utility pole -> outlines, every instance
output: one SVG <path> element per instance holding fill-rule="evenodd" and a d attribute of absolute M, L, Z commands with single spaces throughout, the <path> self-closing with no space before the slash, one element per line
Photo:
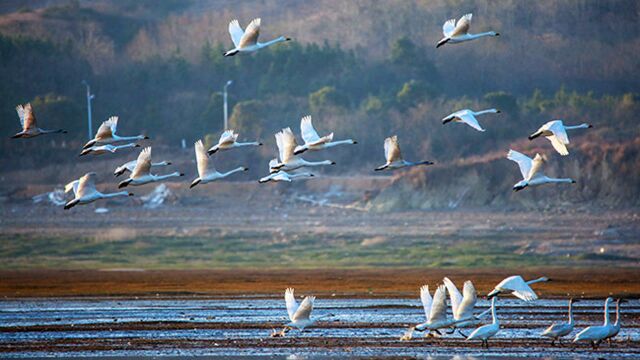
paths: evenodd
<path fill-rule="evenodd" d="M 93 138 L 92 121 L 92 113 L 91 102 L 94 98 L 95 96 L 96 95 L 92 94 L 91 95 L 90 86 L 87 81 L 83 80 L 82 82 L 86 87 L 87 108 L 88 114 L 87 118 L 88 124 L 88 140 L 91 140 Z"/>
<path fill-rule="evenodd" d="M 228 86 L 232 84 L 233 82 L 232 80 L 228 80 L 224 86 L 223 91 L 223 99 L 224 103 L 223 107 L 224 117 L 224 126 L 223 131 L 227 130 L 228 128 L 228 92 L 227 90 Z"/>

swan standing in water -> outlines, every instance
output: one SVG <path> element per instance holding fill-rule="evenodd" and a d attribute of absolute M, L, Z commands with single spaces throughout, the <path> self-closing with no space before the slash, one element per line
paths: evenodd
<path fill-rule="evenodd" d="M 199 176 L 193 180 L 190 186 L 192 188 L 200 183 L 205 184 L 228 176 L 234 173 L 249 170 L 245 167 L 239 167 L 230 171 L 223 173 L 218 172 L 209 158 L 206 151 L 202 140 L 198 140 L 194 145 L 196 157 L 197 169 Z"/>
<path fill-rule="evenodd" d="M 84 145 L 82 149 L 86 149 L 97 145 L 101 145 L 124 141 L 132 141 L 139 140 L 148 139 L 150 138 L 144 135 L 128 136 L 120 136 L 116 134 L 118 122 L 118 116 L 111 116 L 110 118 L 102 123 L 96 133 L 95 137 Z"/>
<path fill-rule="evenodd" d="M 65 186 L 65 193 L 73 190 L 75 197 L 64 205 L 64 209 L 67 210 L 77 205 L 84 205 L 100 199 L 104 199 L 125 196 L 132 196 L 134 195 L 125 191 L 107 194 L 97 191 L 95 184 L 96 173 L 92 172 L 86 174 L 79 179 L 71 182 Z"/>
<path fill-rule="evenodd" d="M 477 111 L 477 112 L 467 109 L 460 110 L 453 113 L 442 119 L 443 126 L 449 122 L 457 122 L 464 123 L 479 131 L 484 132 L 485 130 L 480 125 L 477 120 L 475 116 L 482 115 L 488 113 L 500 113 L 500 110 L 494 109 L 486 109 L 488 110 Z"/>
<path fill-rule="evenodd" d="M 479 318 L 490 312 L 490 308 L 486 310 L 476 317 L 473 312 L 475 306 L 477 301 L 477 292 L 471 281 L 465 281 L 463 287 L 464 296 L 460 292 L 455 285 L 449 278 L 445 277 L 443 281 L 447 289 L 451 303 L 453 318 L 457 321 L 462 321 L 455 324 L 454 330 L 448 333 L 452 333 L 457 330 L 464 338 L 468 337 L 459 328 L 477 327 L 481 322 Z"/>
<path fill-rule="evenodd" d="M 343 144 L 358 144 L 355 140 L 350 139 L 344 140 L 333 141 L 333 133 L 322 137 L 319 136 L 312 124 L 312 119 L 309 114 L 301 119 L 300 130 L 301 128 L 301 134 L 305 144 L 297 146 L 294 150 L 294 155 L 300 154 L 308 150 L 316 151 L 332 147 Z"/>
<path fill-rule="evenodd" d="M 12 136 L 12 138 L 29 138 L 45 134 L 56 133 L 67 133 L 67 131 L 62 129 L 54 130 L 47 130 L 37 127 L 37 124 L 34 112 L 30 103 L 25 104 L 27 105 L 18 105 L 16 108 L 17 113 L 23 130 L 19 132 Z"/>
<path fill-rule="evenodd" d="M 148 183 L 161 181 L 168 178 L 184 176 L 184 174 L 177 172 L 165 175 L 155 175 L 150 173 L 151 163 L 151 147 L 147 147 L 141 151 L 138 157 L 136 165 L 129 178 L 119 183 L 118 187 L 121 188 L 131 185 L 137 186 L 146 184 Z"/>
<path fill-rule="evenodd" d="M 609 346 L 611 346 L 611 339 L 618 335 L 619 332 L 621 328 L 620 317 L 620 304 L 626 302 L 627 302 L 627 300 L 619 298 L 616 301 L 616 320 L 612 327 L 611 328 L 606 338 L 608 342 Z"/>
<path fill-rule="evenodd" d="M 375 171 L 388 170 L 393 170 L 401 168 L 422 165 L 431 165 L 435 163 L 428 161 L 413 162 L 405 161 L 402 157 L 400 147 L 398 141 L 397 135 L 394 135 L 385 139 L 384 146 L 386 162 L 385 164 L 374 169 Z"/>
<path fill-rule="evenodd" d="M 442 29 L 444 37 L 437 43 L 436 48 L 448 43 L 454 44 L 468 41 L 487 36 L 499 36 L 499 33 L 492 31 L 475 34 L 468 33 L 472 17 L 471 13 L 462 16 L 456 23 L 455 19 L 451 19 L 445 22 Z"/>
<path fill-rule="evenodd" d="M 529 136 L 529 140 L 532 140 L 542 135 L 547 138 L 558 153 L 564 156 L 568 155 L 569 153 L 566 146 L 569 144 L 569 139 L 566 130 L 592 128 L 592 125 L 585 123 L 575 126 L 565 126 L 562 120 L 554 120 L 544 124 L 535 132 Z"/>
<path fill-rule="evenodd" d="M 496 335 L 500 328 L 499 320 L 496 315 L 496 302 L 497 296 L 493 296 L 491 303 L 492 323 L 490 324 L 484 325 L 476 329 L 467 337 L 466 341 L 473 340 L 482 340 L 482 345 L 489 349 L 488 339 Z"/>
<path fill-rule="evenodd" d="M 533 291 L 529 285 L 540 282 L 546 282 L 551 281 L 548 277 L 543 277 L 525 282 L 522 276 L 511 276 L 505 279 L 495 286 L 494 290 L 487 295 L 487 298 L 491 298 L 503 293 L 510 293 L 519 298 L 525 301 L 532 301 L 538 299 L 537 294 Z"/>
<path fill-rule="evenodd" d="M 289 171 L 297 169 L 301 167 L 307 167 L 329 165 L 335 165 L 335 162 L 328 160 L 313 162 L 307 161 L 296 155 L 294 155 L 294 151 L 297 145 L 294 134 L 290 128 L 286 128 L 275 134 L 276 141 L 279 152 L 279 162 L 270 161 L 270 169 L 271 173 L 275 173 L 279 171 Z"/>
<path fill-rule="evenodd" d="M 532 159 L 523 154 L 513 150 L 508 151 L 507 158 L 517 163 L 524 179 L 514 185 L 513 190 L 518 192 L 528 186 L 537 186 L 549 183 L 576 183 L 576 181 L 570 178 L 551 178 L 547 176 L 542 172 L 542 168 L 544 161 L 543 157 L 539 154 L 536 154 L 535 158 Z"/>
<path fill-rule="evenodd" d="M 260 142 L 237 142 L 238 134 L 233 130 L 225 130 L 221 135 L 218 143 L 210 148 L 207 152 L 209 156 L 218 151 L 228 150 L 234 148 L 248 146 L 259 146 L 264 145 Z"/>
<path fill-rule="evenodd" d="M 119 145 L 112 145 L 110 144 L 94 146 L 84 149 L 82 151 L 78 156 L 83 156 L 91 154 L 96 155 L 100 155 L 108 153 L 116 153 L 118 150 L 128 148 L 140 147 L 140 144 L 130 143 L 129 144 Z"/>
<path fill-rule="evenodd" d="M 240 52 L 253 52 L 271 45 L 281 42 L 289 41 L 292 40 L 288 37 L 281 36 L 273 40 L 263 43 L 258 42 L 261 22 L 261 18 L 257 18 L 252 20 L 244 31 L 240 26 L 238 20 L 232 20 L 229 24 L 228 29 L 233 43 L 235 47 L 231 50 L 224 53 L 224 56 L 233 56 Z"/>
<path fill-rule="evenodd" d="M 599 326 L 590 326 L 586 328 L 577 334 L 573 341 L 574 343 L 581 341 L 587 341 L 591 342 L 593 350 L 597 349 L 600 342 L 608 337 L 609 334 L 613 327 L 610 323 L 609 314 L 609 305 L 613 300 L 613 298 L 609 297 L 605 300 L 604 307 L 604 321 L 603 325 Z"/>
<path fill-rule="evenodd" d="M 554 346 L 556 339 L 562 346 L 561 338 L 569 334 L 573 331 L 574 327 L 574 321 L 573 316 L 572 307 L 574 303 L 579 302 L 579 300 L 574 300 L 572 297 L 569 301 L 568 310 L 568 323 L 554 323 L 541 333 L 541 336 L 547 337 L 552 339 L 551 346 Z"/>
<path fill-rule="evenodd" d="M 117 177 L 120 176 L 126 172 L 132 172 L 135 167 L 137 163 L 137 160 L 132 160 L 116 168 L 113 175 Z M 153 167 L 167 166 L 172 164 L 171 162 L 167 161 L 163 161 L 159 162 L 152 162 L 151 165 Z"/>

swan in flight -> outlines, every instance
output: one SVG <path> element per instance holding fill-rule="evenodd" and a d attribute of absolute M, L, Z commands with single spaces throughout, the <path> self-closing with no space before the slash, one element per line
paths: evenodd
<path fill-rule="evenodd" d="M 616 301 L 616 320 L 614 324 L 612 326 L 606 338 L 609 344 L 610 347 L 611 345 L 611 339 L 618 335 L 619 332 L 621 328 L 620 317 L 620 304 L 626 302 L 627 302 L 627 300 L 619 298 Z"/>
<path fill-rule="evenodd" d="M 73 191 L 75 197 L 64 205 L 64 209 L 66 210 L 78 205 L 84 205 L 100 199 L 104 199 L 122 196 L 132 196 L 134 195 L 125 191 L 107 194 L 97 191 L 95 184 L 96 173 L 90 172 L 78 179 L 71 182 L 65 186 L 65 192 Z"/>
<path fill-rule="evenodd" d="M 412 328 L 418 331 L 427 331 L 425 337 L 431 336 L 432 331 L 439 335 L 442 335 L 438 329 L 450 327 L 457 322 L 453 319 L 447 319 L 446 290 L 444 285 L 438 286 L 432 298 L 430 294 L 428 285 L 425 285 L 420 288 L 420 298 L 425 312 L 426 322 L 419 324 Z M 409 329 L 410 332 L 413 329 Z"/>
<path fill-rule="evenodd" d="M 226 177 L 234 173 L 249 170 L 245 167 L 239 167 L 230 171 L 223 173 L 217 171 L 207 155 L 202 140 L 198 140 L 194 145 L 197 165 L 198 177 L 191 182 L 190 189 L 201 183 L 204 184 L 210 182 Z"/>
<path fill-rule="evenodd" d="M 470 281 L 464 281 L 463 290 L 464 295 L 460 293 L 460 292 L 455 285 L 449 278 L 445 277 L 443 282 L 448 292 L 451 303 L 453 318 L 458 321 L 462 321 L 455 324 L 455 329 L 449 333 L 453 333 L 457 329 L 460 334 L 466 338 L 467 336 L 459 329 L 478 326 L 481 322 L 479 318 L 488 313 L 491 309 L 488 309 L 476 317 L 473 312 L 475 306 L 477 301 L 477 292 L 472 282 Z"/>
<path fill-rule="evenodd" d="M 259 183 L 264 183 L 272 181 L 273 182 L 291 182 L 297 178 L 305 178 L 314 177 L 315 175 L 309 172 L 288 173 L 284 171 L 277 171 L 279 172 L 272 173 L 267 176 L 263 177 L 259 179 Z"/>
<path fill-rule="evenodd" d="M 112 145 L 110 144 L 94 146 L 84 149 L 82 151 L 79 156 L 84 156 L 90 154 L 96 155 L 100 155 L 108 153 L 116 153 L 119 149 L 139 147 L 141 146 L 139 144 L 131 143 L 121 145 Z"/>
<path fill-rule="evenodd" d="M 475 112 L 469 109 L 465 109 L 457 111 L 453 113 L 442 119 L 443 125 L 449 122 L 459 122 L 464 123 L 479 131 L 483 132 L 486 130 L 481 127 L 476 118 L 476 116 L 482 115 L 488 113 L 499 113 L 501 111 L 494 108 Z"/>
<path fill-rule="evenodd" d="M 468 33 L 473 15 L 470 13 L 462 16 L 456 23 L 455 19 L 451 19 L 445 22 L 442 29 L 444 37 L 437 43 L 436 48 L 442 46 L 447 43 L 453 44 L 468 41 L 487 36 L 499 36 L 500 34 L 494 31 L 485 32 L 476 34 L 472 34 Z"/>
<path fill-rule="evenodd" d="M 240 52 L 253 52 L 258 50 L 280 42 L 290 41 L 291 39 L 288 37 L 281 36 L 268 42 L 262 43 L 258 42 L 261 22 L 261 18 L 257 18 L 252 20 L 244 31 L 240 26 L 238 20 L 235 19 L 230 22 L 228 29 L 233 43 L 235 47 L 231 50 L 224 53 L 224 56 L 233 56 Z"/>
<path fill-rule="evenodd" d="M 572 308 L 573 304 L 580 301 L 572 298 L 569 300 L 568 311 L 568 323 L 554 323 L 541 333 L 541 336 L 547 337 L 552 339 L 551 345 L 554 346 L 556 339 L 561 345 L 562 343 L 561 338 L 569 334 L 573 331 L 574 327 L 574 322 Z"/>
<path fill-rule="evenodd" d="M 612 329 L 612 325 L 610 324 L 609 313 L 609 304 L 615 299 L 609 297 L 605 300 L 604 309 L 604 321 L 603 325 L 599 326 L 590 326 L 586 328 L 577 334 L 572 342 L 587 341 L 591 342 L 593 349 L 596 350 L 600 342 L 608 337 L 609 333 Z"/>
<path fill-rule="evenodd" d="M 492 322 L 493 323 L 481 326 L 476 329 L 467 337 L 466 341 L 473 340 L 482 340 L 482 345 L 489 349 L 488 339 L 496 335 L 500 328 L 499 320 L 496 315 L 496 301 L 497 297 L 495 295 L 492 299 L 491 304 Z"/>
<path fill-rule="evenodd" d="M 592 125 L 585 123 L 574 126 L 565 126 L 562 120 L 555 120 L 547 122 L 543 125 L 535 132 L 529 136 L 529 140 L 532 140 L 542 135 L 549 140 L 556 151 L 561 155 L 565 156 L 569 154 L 566 145 L 569 145 L 569 139 L 566 130 L 592 128 Z"/>
<path fill-rule="evenodd" d="M 294 155 L 294 151 L 297 145 L 294 134 L 290 128 L 286 128 L 275 134 L 276 141 L 279 152 L 279 162 L 270 161 L 270 170 L 272 174 L 280 170 L 285 171 L 289 171 L 297 169 L 301 167 L 321 166 L 326 165 L 335 165 L 335 162 L 328 160 L 313 162 L 307 161 L 296 155 Z"/>
<path fill-rule="evenodd" d="M 519 298 L 525 301 L 532 301 L 538 298 L 537 294 L 533 291 L 529 285 L 540 282 L 546 282 L 551 281 L 548 277 L 543 277 L 525 282 L 521 276 L 517 275 L 506 278 L 497 285 L 495 287 L 487 296 L 488 299 L 502 293 L 510 293 Z"/>
<path fill-rule="evenodd" d="M 137 163 L 137 160 L 132 160 L 116 168 L 114 172 L 114 176 L 118 177 L 125 173 L 126 171 L 132 172 L 135 167 Z M 151 165 L 152 167 L 167 166 L 172 164 L 171 162 L 167 161 L 163 161 L 159 162 L 152 162 Z"/>
<path fill-rule="evenodd" d="M 124 141 L 133 141 L 138 140 L 149 139 L 149 137 L 144 135 L 128 136 L 120 136 L 116 134 L 117 127 L 118 123 L 118 116 L 111 116 L 110 118 L 102 123 L 98 129 L 94 138 L 88 142 L 83 146 L 83 150 L 97 145 L 101 145 Z"/>
<path fill-rule="evenodd" d="M 238 134 L 233 130 L 225 130 L 221 135 L 218 143 L 210 148 L 207 153 L 211 155 L 218 151 L 228 150 L 234 148 L 248 146 L 260 146 L 264 145 L 260 142 L 237 142 Z"/>
<path fill-rule="evenodd" d="M 523 154 L 513 150 L 508 151 L 507 158 L 517 163 L 524 179 L 514 185 L 513 190 L 518 192 L 528 186 L 537 186 L 549 183 L 576 183 L 576 181 L 570 178 L 551 178 L 547 176 L 542 172 L 542 168 L 544 161 L 543 157 L 539 154 L 538 154 L 532 159 Z"/>
<path fill-rule="evenodd" d="M 384 149 L 385 153 L 386 163 L 373 170 L 377 171 L 386 170 L 392 170 L 407 167 L 421 165 L 431 165 L 435 163 L 428 161 L 413 162 L 405 161 L 402 157 L 400 147 L 398 141 L 397 135 L 394 135 L 385 139 L 384 145 Z"/>
<path fill-rule="evenodd" d="M 151 163 L 151 147 L 147 147 L 142 150 L 138 156 L 136 166 L 127 179 L 119 183 L 118 187 L 121 188 L 131 185 L 137 186 L 138 185 L 143 185 L 148 183 L 161 181 L 168 178 L 184 176 L 184 173 L 176 172 L 165 175 L 155 175 L 150 173 Z"/>
<path fill-rule="evenodd" d="M 12 138 L 29 138 L 45 134 L 54 133 L 67 133 L 67 131 L 62 129 L 54 130 L 47 130 L 37 127 L 36 117 L 35 116 L 31 104 L 27 103 L 26 105 L 18 105 L 16 108 L 17 113 L 23 130 L 19 132 L 12 136 Z"/>
<path fill-rule="evenodd" d="M 316 321 L 326 317 L 334 316 L 330 314 L 319 317 L 315 319 L 311 319 L 310 316 L 313 309 L 314 302 L 316 297 L 314 296 L 306 296 L 299 305 L 295 299 L 293 288 L 287 288 L 285 291 L 285 302 L 290 322 L 286 324 L 283 330 L 279 332 L 274 330 L 271 335 L 273 337 L 283 336 L 294 327 L 302 331 L 306 328 L 314 325 Z"/>
<path fill-rule="evenodd" d="M 294 150 L 294 155 L 300 154 L 308 150 L 316 151 L 332 147 L 343 144 L 358 144 L 355 140 L 350 139 L 344 140 L 333 141 L 333 133 L 320 137 L 312 125 L 312 119 L 309 114 L 301 119 L 300 130 L 301 128 L 301 134 L 305 144 L 297 146 Z"/>

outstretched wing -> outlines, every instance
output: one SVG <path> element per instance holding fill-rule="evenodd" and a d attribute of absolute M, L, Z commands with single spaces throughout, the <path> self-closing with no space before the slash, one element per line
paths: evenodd
<path fill-rule="evenodd" d="M 75 189 L 76 197 L 81 197 L 87 195 L 96 191 L 95 184 L 96 173 L 88 173 L 81 177 L 78 181 L 77 189 Z"/>
<path fill-rule="evenodd" d="M 205 176 L 209 171 L 215 170 L 213 166 L 210 162 L 202 140 L 198 140 L 194 146 L 195 150 L 197 167 L 198 173 L 201 178 Z"/>
<path fill-rule="evenodd" d="M 446 37 L 450 37 L 453 32 L 455 28 L 455 23 L 456 23 L 455 19 L 449 19 L 451 20 L 447 20 L 443 25 L 442 32 L 443 30 L 443 35 Z"/>
<path fill-rule="evenodd" d="M 398 141 L 397 135 L 386 138 L 384 144 L 385 156 L 388 163 L 391 163 L 398 160 L 402 160 L 401 152 Z"/>
<path fill-rule="evenodd" d="M 471 281 L 465 281 L 463 288 L 463 292 L 464 296 L 457 310 L 454 314 L 455 319 L 464 319 L 473 317 L 473 312 L 477 299 L 477 293 L 475 288 Z"/>
<path fill-rule="evenodd" d="M 528 177 L 525 177 L 525 180 L 530 180 L 534 178 L 537 174 L 541 173 L 542 168 L 544 163 L 544 159 L 543 158 L 540 154 L 536 154 L 531 164 L 531 168 Z"/>
<path fill-rule="evenodd" d="M 16 108 L 22 126 L 24 131 L 37 127 L 35 116 L 31 104 L 27 103 L 26 105 L 18 105 Z"/>
<path fill-rule="evenodd" d="M 521 276 L 513 276 L 504 280 L 496 287 L 503 290 L 508 290 L 512 291 L 515 296 L 525 301 L 530 301 L 535 300 L 538 298 L 534 291 L 530 287 L 524 280 Z"/>
<path fill-rule="evenodd" d="M 423 307 L 425 314 L 426 319 L 429 319 L 429 317 L 432 305 L 433 300 L 429 292 L 429 288 L 428 285 L 423 285 L 420 289 L 420 297 Z"/>
<path fill-rule="evenodd" d="M 111 116 L 108 120 L 104 121 L 100 126 L 95 136 L 96 139 L 102 139 L 111 138 L 115 133 L 117 128 L 118 118 L 117 116 Z"/>
<path fill-rule="evenodd" d="M 150 174 L 151 162 L 151 147 L 147 147 L 142 150 L 137 158 L 136 165 L 130 177 L 130 178 L 134 178 Z"/>
<path fill-rule="evenodd" d="M 532 159 L 527 156 L 523 154 L 513 150 L 509 150 L 507 157 L 508 159 L 513 161 L 517 163 L 521 172 L 523 179 L 527 179 L 528 176 L 532 167 Z"/>
<path fill-rule="evenodd" d="M 568 149 L 567 148 L 565 144 L 554 134 L 554 135 L 546 137 L 548 138 L 554 148 L 560 155 L 565 156 L 569 155 Z"/>
<path fill-rule="evenodd" d="M 456 24 L 455 28 L 452 32 L 450 36 L 452 37 L 466 34 L 469 30 L 472 17 L 471 13 L 463 15 Z"/>
<path fill-rule="evenodd" d="M 313 305 L 315 298 L 315 296 L 307 296 L 303 300 L 293 316 L 292 321 L 301 320 L 308 320 L 313 309 Z"/>
<path fill-rule="evenodd" d="M 482 128 L 473 114 L 469 112 L 463 112 L 458 115 L 458 116 L 461 120 L 463 122 L 475 129 L 479 131 L 483 132 L 486 130 Z"/>
<path fill-rule="evenodd" d="M 238 21 L 239 20 L 235 19 L 229 23 L 229 25 L 228 29 L 233 43 L 236 48 L 239 47 L 244 32 L 240 26 Z"/>
<path fill-rule="evenodd" d="M 455 317 L 458 310 L 461 302 L 463 301 L 463 297 L 453 282 L 449 278 L 445 277 L 443 280 L 444 285 L 445 285 L 450 297 L 451 303 L 452 312 Z"/>
<path fill-rule="evenodd" d="M 74 195 L 77 195 L 77 191 L 79 182 L 79 180 L 75 180 L 65 185 L 65 190 L 64 188 L 65 193 L 67 193 L 73 190 Z"/>
<path fill-rule="evenodd" d="M 428 320 L 431 323 L 438 321 L 442 321 L 446 320 L 446 290 L 444 285 L 440 285 L 435 292 L 433 298 L 431 309 Z"/>
<path fill-rule="evenodd" d="M 275 135 L 280 157 L 280 161 L 284 163 L 290 160 L 293 156 L 294 150 L 297 145 L 295 140 L 295 136 L 290 128 L 286 128 L 279 132 Z"/>
<path fill-rule="evenodd" d="M 256 44 L 258 39 L 260 28 L 261 18 L 256 18 L 250 22 L 240 40 L 239 46 L 237 47 L 242 48 Z"/>
<path fill-rule="evenodd" d="M 301 133 L 303 139 L 306 144 L 315 143 L 321 139 L 312 125 L 312 119 L 310 115 L 302 117 L 300 125 Z"/>
<path fill-rule="evenodd" d="M 232 130 L 226 130 L 221 134 L 218 145 L 222 145 L 231 144 L 235 142 L 237 140 L 238 134 L 236 133 Z"/>
<path fill-rule="evenodd" d="M 288 314 L 289 317 L 291 321 L 293 321 L 294 315 L 298 309 L 298 304 L 295 299 L 294 294 L 294 289 L 292 288 L 287 288 L 285 291 L 285 301 Z"/>

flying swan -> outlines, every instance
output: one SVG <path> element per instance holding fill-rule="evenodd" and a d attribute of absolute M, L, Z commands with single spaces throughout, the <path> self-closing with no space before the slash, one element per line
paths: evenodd
<path fill-rule="evenodd" d="M 333 141 L 333 133 L 320 137 L 312 125 L 312 117 L 308 115 L 302 118 L 300 126 L 301 134 L 305 144 L 297 146 L 294 151 L 294 155 L 300 154 L 308 150 L 315 151 L 332 147 L 343 144 L 357 144 L 356 140 L 350 139 Z"/>
<path fill-rule="evenodd" d="M 230 171 L 223 173 L 217 171 L 207 155 L 202 140 L 198 140 L 194 145 L 197 165 L 198 177 L 191 182 L 190 189 L 201 183 L 203 184 L 224 178 L 234 173 L 249 170 L 245 167 L 239 167 Z"/>
<path fill-rule="evenodd" d="M 83 146 L 83 150 L 97 145 L 101 145 L 124 141 L 133 141 L 138 140 L 149 139 L 149 137 L 144 135 L 128 136 L 120 136 L 116 134 L 118 122 L 119 117 L 115 116 L 111 116 L 110 118 L 102 123 L 98 129 L 94 138 L 88 142 Z"/>
<path fill-rule="evenodd" d="M 428 161 L 413 162 L 405 161 L 402 157 L 400 147 L 398 141 L 397 135 L 394 135 L 385 139 L 384 145 L 384 149 L 385 153 L 386 163 L 373 170 L 377 171 L 388 170 L 393 170 L 401 168 L 414 166 L 421 165 L 431 165 L 435 163 Z"/>
<path fill-rule="evenodd" d="M 523 154 L 513 150 L 508 151 L 507 158 L 517 163 L 524 179 L 514 185 L 513 190 L 518 192 L 528 186 L 537 186 L 549 183 L 576 183 L 576 181 L 570 178 L 551 178 L 545 175 L 542 171 L 544 160 L 542 156 L 538 154 L 532 159 Z"/>
<path fill-rule="evenodd" d="M 219 151 L 227 150 L 239 147 L 250 146 L 259 146 L 264 145 L 260 142 L 237 142 L 238 134 L 233 130 L 225 130 L 221 135 L 219 140 L 217 144 L 212 146 L 208 151 L 208 155 L 211 155 Z"/>
<path fill-rule="evenodd" d="M 543 277 L 525 282 L 521 276 L 517 275 L 506 278 L 497 285 L 495 287 L 487 296 L 487 298 L 491 298 L 503 293 L 510 293 L 519 298 L 527 302 L 535 300 L 538 298 L 537 294 L 533 291 L 529 285 L 540 282 L 544 282 L 551 281 L 548 277 Z"/>
<path fill-rule="evenodd" d="M 481 127 L 476 118 L 476 116 L 482 115 L 488 113 L 499 113 L 501 111 L 493 108 L 476 112 L 469 109 L 465 109 L 457 111 L 453 113 L 442 119 L 443 126 L 449 122 L 457 122 L 464 123 L 479 131 L 484 132 L 485 129 Z"/>
<path fill-rule="evenodd" d="M 455 19 L 451 19 L 445 22 L 442 29 L 444 37 L 437 43 L 436 48 L 448 43 L 454 44 L 468 41 L 487 36 L 499 36 L 499 33 L 492 31 L 475 34 L 468 33 L 472 17 L 471 13 L 464 15 L 456 23 Z"/>
<path fill-rule="evenodd" d="M 562 120 L 554 120 L 544 124 L 535 132 L 529 136 L 529 140 L 532 140 L 542 135 L 549 140 L 556 151 L 561 155 L 565 156 L 569 154 L 566 145 L 569 145 L 569 139 L 566 130 L 592 128 L 592 125 L 585 123 L 575 126 L 565 126 Z"/>
<path fill-rule="evenodd" d="M 62 129 L 54 130 L 48 130 L 42 129 L 37 126 L 36 118 L 30 103 L 25 104 L 27 105 L 18 105 L 16 108 L 17 113 L 23 130 L 19 132 L 12 136 L 12 138 L 29 138 L 45 134 L 54 133 L 67 133 L 67 131 Z"/>
<path fill-rule="evenodd" d="M 261 18 L 256 18 L 250 22 L 245 31 L 240 26 L 238 20 L 235 19 L 230 22 L 228 29 L 232 40 L 235 47 L 232 49 L 224 53 L 224 56 L 233 56 L 240 52 L 254 52 L 258 50 L 280 42 L 292 40 L 288 37 L 281 36 L 273 40 L 263 43 L 258 42 L 261 22 Z"/>
<path fill-rule="evenodd" d="M 279 152 L 279 162 L 270 162 L 270 170 L 272 174 L 281 170 L 285 171 L 289 171 L 297 169 L 301 167 L 307 167 L 329 165 L 335 165 L 335 162 L 328 160 L 313 162 L 307 161 L 294 154 L 294 151 L 297 146 L 294 134 L 290 128 L 286 128 L 275 134 L 276 141 Z"/>
<path fill-rule="evenodd" d="M 104 199 L 122 196 L 132 196 L 134 195 L 125 191 L 107 194 L 97 191 L 95 184 L 96 172 L 90 172 L 81 177 L 80 179 L 72 181 L 65 186 L 65 192 L 73 191 L 75 197 L 64 205 L 64 209 L 67 210 L 77 205 L 84 205 L 100 199 Z"/>
<path fill-rule="evenodd" d="M 184 174 L 179 172 L 175 172 L 165 175 L 156 175 L 150 173 L 151 163 L 151 147 L 147 147 L 142 150 L 138 156 L 136 165 L 129 178 L 119 183 L 118 187 L 121 188 L 131 185 L 137 186 L 146 184 L 148 183 L 161 181 L 168 178 L 184 176 Z"/>

